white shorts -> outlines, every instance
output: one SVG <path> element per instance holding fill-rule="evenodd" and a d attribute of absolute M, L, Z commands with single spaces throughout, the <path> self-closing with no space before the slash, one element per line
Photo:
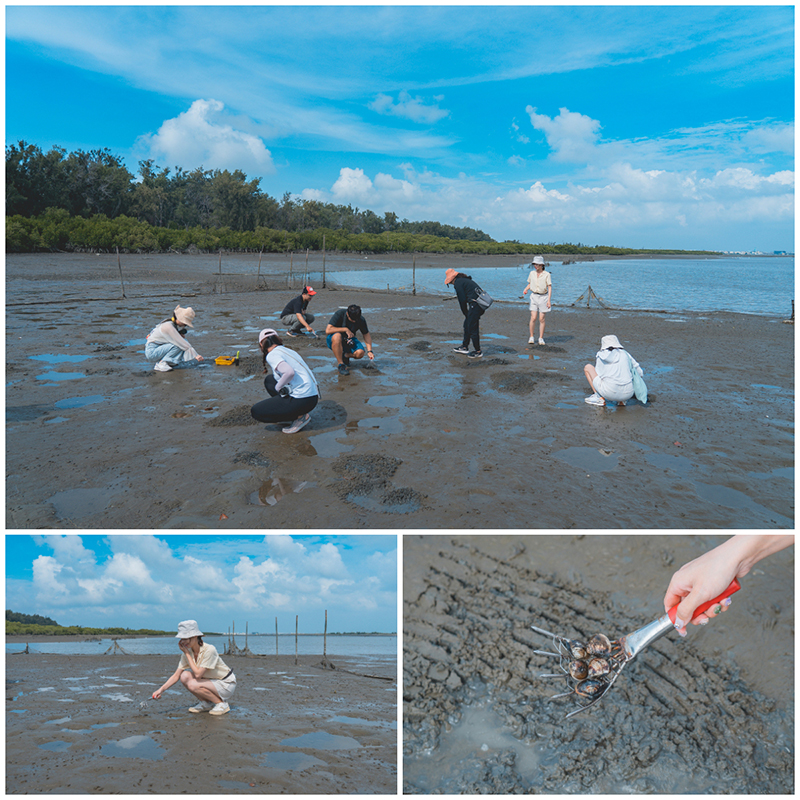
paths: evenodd
<path fill-rule="evenodd" d="M 211 680 L 212 685 L 222 701 L 226 702 L 233 696 L 237 683 L 235 674 L 231 673 L 227 678 L 223 679 Z"/>
<path fill-rule="evenodd" d="M 624 385 L 605 380 L 602 376 L 596 375 L 593 381 L 593 385 L 597 393 L 605 399 L 615 402 L 626 401 L 632 398 L 634 394 L 632 382 Z"/>
<path fill-rule="evenodd" d="M 548 312 L 551 310 L 548 306 L 548 294 L 536 294 L 531 291 L 529 306 L 531 312 L 537 311 L 543 314 Z"/>

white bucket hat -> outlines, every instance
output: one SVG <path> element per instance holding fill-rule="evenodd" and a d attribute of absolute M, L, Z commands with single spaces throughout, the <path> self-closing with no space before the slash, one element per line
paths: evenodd
<path fill-rule="evenodd" d="M 183 308 L 178 305 L 173 312 L 175 319 L 180 323 L 192 328 L 194 327 L 192 323 L 196 316 L 195 312 L 191 307 Z"/>
<path fill-rule="evenodd" d="M 196 621 L 194 620 L 186 620 L 180 622 L 178 626 L 178 631 L 175 638 L 184 639 L 188 639 L 194 637 L 200 637 L 204 635 L 202 631 L 200 630 Z"/>
<path fill-rule="evenodd" d="M 535 256 L 532 262 L 533 265 L 544 265 L 545 263 L 544 258 L 541 256 Z"/>
<path fill-rule="evenodd" d="M 607 335 L 601 338 L 601 350 L 612 348 L 616 348 L 623 349 L 623 348 L 616 335 Z"/>

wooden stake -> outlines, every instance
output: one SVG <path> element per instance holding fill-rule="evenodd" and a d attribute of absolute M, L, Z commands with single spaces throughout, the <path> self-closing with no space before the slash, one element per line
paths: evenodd
<path fill-rule="evenodd" d="M 116 249 L 118 261 L 118 267 L 120 275 L 121 284 L 122 292 L 122 298 L 126 298 L 124 287 L 123 275 L 121 265 L 119 249 L 117 245 Z"/>
<path fill-rule="evenodd" d="M 275 619 L 276 640 L 276 657 L 278 654 L 278 620 L 277 615 Z"/>
<path fill-rule="evenodd" d="M 298 633 L 299 619 L 299 615 L 296 615 L 296 623 L 295 646 L 296 644 L 295 651 L 295 666 L 298 662 Z"/>
<path fill-rule="evenodd" d="M 326 288 L 326 234 L 323 234 L 323 253 L 322 276 L 322 288 Z"/>
<path fill-rule="evenodd" d="M 414 295 L 416 294 L 415 281 L 415 252 L 413 256 L 412 271 L 412 294 Z"/>
<path fill-rule="evenodd" d="M 327 663 L 326 652 L 326 647 L 327 625 L 327 608 L 325 611 L 324 640 L 323 641 L 323 660 Z"/>
<path fill-rule="evenodd" d="M 260 281 L 260 276 L 261 264 L 263 252 L 263 246 L 260 252 L 258 266 L 258 274 L 257 276 Z"/>

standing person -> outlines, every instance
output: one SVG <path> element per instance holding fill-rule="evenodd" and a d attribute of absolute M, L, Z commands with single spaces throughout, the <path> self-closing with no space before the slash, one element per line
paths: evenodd
<path fill-rule="evenodd" d="M 552 288 L 551 274 L 543 269 L 545 264 L 543 256 L 535 256 L 531 265 L 535 268 L 529 274 L 528 283 L 523 291 L 523 297 L 530 289 L 531 293 L 529 308 L 531 313 L 529 325 L 529 344 L 535 343 L 534 329 L 537 316 L 539 316 L 539 345 L 544 345 L 545 314 L 551 310 Z"/>
<path fill-rule="evenodd" d="M 477 298 L 481 291 L 480 286 L 469 276 L 452 269 L 446 269 L 445 285 L 453 285 L 462 312 L 465 318 L 463 328 L 463 342 L 460 347 L 454 348 L 454 352 L 467 355 L 471 358 L 482 358 L 482 353 L 480 343 L 479 323 L 485 309 L 477 303 Z M 469 350 L 470 339 L 474 347 L 473 351 Z"/>
<path fill-rule="evenodd" d="M 352 304 L 345 309 L 340 307 L 332 316 L 326 328 L 327 343 L 337 360 L 337 368 L 340 375 L 349 375 L 348 365 L 350 358 L 361 359 L 365 352 L 370 360 L 374 360 L 372 340 L 366 321 L 359 306 Z M 363 334 L 365 345 L 360 342 L 356 336 L 359 332 Z"/>
<path fill-rule="evenodd" d="M 312 335 L 316 337 L 315 331 L 311 328 L 310 324 L 315 320 L 315 315 L 307 311 L 310 300 L 316 293 L 311 286 L 305 286 L 301 294 L 290 301 L 285 307 L 281 314 L 281 322 L 288 327 L 287 334 L 293 337 L 299 336 L 302 329 L 304 328 Z"/>
<path fill-rule="evenodd" d="M 182 308 L 178 305 L 175 309 L 171 318 L 160 323 L 148 334 L 145 350 L 145 355 L 148 360 L 157 362 L 154 366 L 155 371 L 165 372 L 170 371 L 177 366 L 184 367 L 204 360 L 186 340 L 187 327 L 192 329 L 195 313 L 191 307 Z"/>
<path fill-rule="evenodd" d="M 601 350 L 596 354 L 596 365 L 587 364 L 584 368 L 584 373 L 594 393 L 585 399 L 586 404 L 604 406 L 606 400 L 614 401 L 622 405 L 634 396 L 633 371 L 635 370 L 640 379 L 644 373 L 638 363 L 622 346 L 615 335 L 608 335 L 601 338 Z"/>
<path fill-rule="evenodd" d="M 219 655 L 214 646 L 203 642 L 203 635 L 194 619 L 179 622 L 177 636 L 182 655 L 177 669 L 158 690 L 152 693 L 152 698 L 157 701 L 167 689 L 180 681 L 190 693 L 200 702 L 188 710 L 194 713 L 206 711 L 213 715 L 221 715 L 230 712 L 228 701 L 232 696 L 236 688 L 236 677 Z"/>
<path fill-rule="evenodd" d="M 264 384 L 270 396 L 251 407 L 251 415 L 258 421 L 268 423 L 293 422 L 290 426 L 282 429 L 284 433 L 291 434 L 297 432 L 310 422 L 310 413 L 319 401 L 319 389 L 313 372 L 299 355 L 285 346 L 275 330 L 268 328 L 261 331 L 259 335 L 259 346 L 263 355 L 265 373 L 270 366 L 274 374 L 266 376 Z"/>

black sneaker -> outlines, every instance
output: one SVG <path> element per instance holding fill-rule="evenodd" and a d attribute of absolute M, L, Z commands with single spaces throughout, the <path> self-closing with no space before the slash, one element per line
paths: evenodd
<path fill-rule="evenodd" d="M 473 351 L 468 353 L 468 358 L 474 359 L 481 358 L 482 358 L 482 351 L 478 350 L 477 351 Z"/>
<path fill-rule="evenodd" d="M 462 354 L 468 355 L 470 351 L 467 347 L 461 346 L 460 347 L 454 348 L 453 347 L 453 352 L 457 353 Z"/>
<path fill-rule="evenodd" d="M 345 366 L 349 366 L 350 362 L 350 356 L 347 354 L 343 354 L 342 358 Z"/>
<path fill-rule="evenodd" d="M 348 367 L 344 364 L 343 363 L 338 365 L 338 371 L 340 375 L 349 375 L 349 371 Z"/>

